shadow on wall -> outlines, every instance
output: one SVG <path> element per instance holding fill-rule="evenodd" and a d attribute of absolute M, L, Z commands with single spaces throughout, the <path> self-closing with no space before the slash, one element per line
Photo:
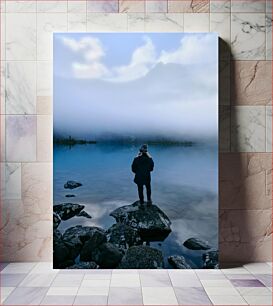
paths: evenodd
<path fill-rule="evenodd" d="M 219 145 L 220 149 L 219 156 L 219 256 L 220 268 L 241 266 L 241 264 L 256 261 L 258 257 L 260 261 L 262 261 L 258 243 L 266 243 L 261 241 L 261 237 L 269 238 L 271 234 L 271 225 L 269 220 L 269 226 L 267 231 L 259 236 L 256 232 L 259 226 L 259 219 L 255 219 L 256 215 L 252 214 L 249 209 L 265 208 L 259 203 L 253 204 L 260 201 L 258 186 L 251 186 L 247 180 L 249 175 L 249 164 L 254 162 L 254 167 L 261 166 L 257 153 L 239 153 L 240 149 L 239 137 L 237 133 L 232 133 L 239 124 L 239 119 L 236 115 L 231 106 L 236 99 L 238 91 L 238 85 L 235 80 L 235 63 L 229 45 L 221 39 L 219 41 L 219 106 Z M 269 157 L 262 157 L 263 163 L 263 171 L 267 172 L 271 176 L 271 163 Z M 265 199 L 267 207 L 270 208 L 271 202 L 271 190 L 264 185 L 265 194 L 261 200 Z M 269 254 L 264 254 L 265 261 Z M 260 176 L 259 181 L 265 182 Z"/>

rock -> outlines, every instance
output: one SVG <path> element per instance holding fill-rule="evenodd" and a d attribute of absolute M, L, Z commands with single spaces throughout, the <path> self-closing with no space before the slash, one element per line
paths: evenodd
<path fill-rule="evenodd" d="M 96 248 L 98 248 L 101 244 L 106 242 L 107 240 L 105 232 L 103 230 L 95 228 L 94 231 L 91 232 L 89 236 L 90 238 L 85 242 L 83 247 L 80 253 L 80 257 L 81 261 L 91 261 L 92 259 L 92 255 Z"/>
<path fill-rule="evenodd" d="M 58 242 L 60 243 L 55 243 L 53 251 L 53 259 L 54 265 L 58 266 L 67 260 L 71 259 L 70 258 L 70 253 L 69 248 L 62 242 Z"/>
<path fill-rule="evenodd" d="M 60 231 L 56 229 L 54 229 L 53 234 L 53 243 L 56 244 L 62 242 L 62 235 Z"/>
<path fill-rule="evenodd" d="M 219 263 L 218 258 L 219 252 L 217 251 L 212 251 L 205 253 L 202 255 L 203 263 L 203 268 L 212 269 L 218 269 L 219 267 Z"/>
<path fill-rule="evenodd" d="M 118 248 L 127 249 L 131 246 L 136 245 L 141 243 L 142 241 L 138 233 L 137 229 L 135 229 L 125 224 L 119 223 L 117 223 L 113 225 L 106 231 L 107 235 L 107 238 L 110 243 L 112 243 L 118 247 Z"/>
<path fill-rule="evenodd" d="M 70 197 L 74 197 L 76 196 L 72 194 L 68 194 L 64 196 L 70 198 Z"/>
<path fill-rule="evenodd" d="M 80 212 L 80 213 L 75 216 L 81 217 L 85 217 L 91 219 L 92 218 L 87 212 L 83 211 Z"/>
<path fill-rule="evenodd" d="M 66 269 L 97 269 L 98 267 L 98 265 L 94 262 L 90 261 L 92 262 L 80 262 L 71 266 L 66 267 Z"/>
<path fill-rule="evenodd" d="M 179 269 L 191 269 L 191 266 L 187 263 L 185 258 L 183 256 L 176 255 L 168 257 L 168 261 L 174 268 Z"/>
<path fill-rule="evenodd" d="M 211 248 L 211 247 L 208 243 L 201 240 L 197 238 L 191 238 L 187 240 L 182 244 L 189 249 L 194 250 L 207 250 Z"/>
<path fill-rule="evenodd" d="M 121 251 L 113 244 L 108 242 L 102 244 L 96 249 L 92 252 L 92 258 L 100 267 L 101 268 L 105 269 L 116 268 L 119 263 L 121 260 L 123 255 Z"/>
<path fill-rule="evenodd" d="M 84 205 L 69 203 L 65 203 L 63 204 L 54 205 L 53 207 L 53 211 L 58 214 L 61 219 L 63 220 L 67 220 L 77 215 L 83 210 L 85 206 Z"/>
<path fill-rule="evenodd" d="M 164 212 L 155 205 L 147 206 L 144 208 L 140 208 L 138 202 L 118 208 L 111 213 L 110 212 L 110 216 L 113 216 L 117 222 L 125 224 L 135 229 L 137 229 L 140 236 L 143 240 L 154 241 L 162 241 L 168 236 L 171 231 L 170 224 L 171 226 L 171 222 Z"/>
<path fill-rule="evenodd" d="M 162 252 L 156 249 L 152 248 L 148 246 L 133 246 L 128 249 L 125 255 L 122 259 L 120 264 L 119 264 L 118 268 L 123 269 L 152 269 L 163 268 L 164 266 L 163 257 Z"/>
<path fill-rule="evenodd" d="M 82 184 L 78 182 L 71 180 L 69 181 L 68 181 L 64 184 L 64 188 L 67 189 L 74 189 L 79 187 L 83 185 Z"/>
<path fill-rule="evenodd" d="M 74 261 L 72 260 L 66 260 L 62 262 L 56 265 L 56 264 L 54 261 L 53 264 L 54 270 L 55 268 L 60 269 L 65 269 L 70 266 L 74 265 Z"/>
<path fill-rule="evenodd" d="M 59 215 L 57 213 L 53 212 L 53 228 L 56 229 L 57 229 L 61 221 L 61 219 Z"/>

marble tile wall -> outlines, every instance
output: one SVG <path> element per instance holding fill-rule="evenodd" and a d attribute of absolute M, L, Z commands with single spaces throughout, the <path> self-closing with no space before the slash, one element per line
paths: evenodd
<path fill-rule="evenodd" d="M 2 261 L 38 261 L 51 259 L 52 165 L 52 33 L 56 31 L 145 31 L 182 32 L 214 31 L 219 33 L 220 40 L 219 85 L 220 159 L 219 163 L 220 175 L 220 254 L 222 262 L 238 262 L 271 260 L 272 218 L 272 33 L 272 0 L 93 0 L 25 1 L 1 0 L 1 57 L 1 106 L 0 111 L 1 125 L 1 235 L 0 244 Z"/>

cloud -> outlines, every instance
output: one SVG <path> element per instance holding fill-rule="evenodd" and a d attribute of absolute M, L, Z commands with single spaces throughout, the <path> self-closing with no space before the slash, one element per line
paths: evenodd
<path fill-rule="evenodd" d="M 63 37 L 63 43 L 74 52 L 82 54 L 83 61 L 71 63 L 75 78 L 100 79 L 115 82 L 128 82 L 145 76 L 159 63 L 167 64 L 170 63 L 183 65 L 187 65 L 214 61 L 217 54 L 215 52 L 216 49 L 214 44 L 215 38 L 212 34 L 203 35 L 196 34 L 185 36 L 181 39 L 179 47 L 175 50 L 168 51 L 163 50 L 157 55 L 155 46 L 152 41 L 147 35 L 143 37 L 143 44 L 138 47 L 133 51 L 130 62 L 126 65 L 116 66 L 109 68 L 103 63 L 103 58 L 106 56 L 102 42 L 97 38 L 92 36 L 84 37 L 79 40 Z"/>

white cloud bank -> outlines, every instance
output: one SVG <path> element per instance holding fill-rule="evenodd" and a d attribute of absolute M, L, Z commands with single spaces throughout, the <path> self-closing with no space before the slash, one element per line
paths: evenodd
<path fill-rule="evenodd" d="M 73 62 L 72 66 L 74 77 L 85 79 L 98 79 L 116 82 L 122 82 L 131 81 L 143 77 L 159 63 L 167 64 L 171 63 L 184 65 L 199 64 L 206 62 L 215 61 L 215 46 L 213 43 L 214 37 L 210 34 L 194 35 L 183 36 L 180 42 L 180 46 L 175 50 L 169 51 L 162 50 L 157 56 L 156 49 L 151 39 L 147 36 L 143 36 L 143 44 L 133 51 L 130 62 L 126 65 L 118 66 L 112 68 L 108 68 L 103 61 L 106 54 L 102 42 L 97 38 L 92 36 L 84 37 L 78 40 L 72 38 L 62 37 L 62 41 L 64 45 L 74 52 L 80 54 L 83 58 L 82 62 Z"/>

